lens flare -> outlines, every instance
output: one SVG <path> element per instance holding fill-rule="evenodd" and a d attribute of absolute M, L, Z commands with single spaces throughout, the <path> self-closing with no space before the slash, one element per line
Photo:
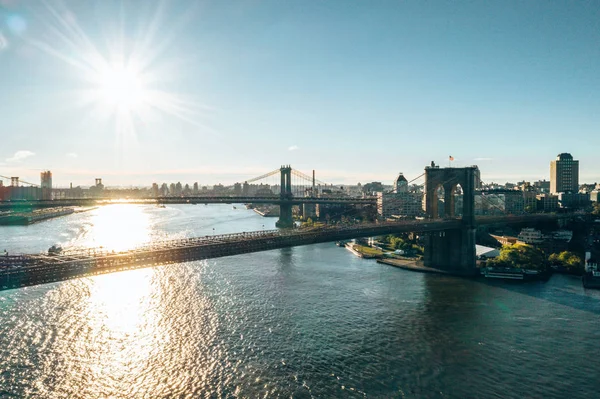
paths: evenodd
<path fill-rule="evenodd" d="M 128 36 L 117 28 L 104 31 L 106 37 L 99 38 L 88 35 L 78 22 L 78 16 L 63 4 L 57 8 L 43 1 L 43 9 L 37 13 L 37 21 L 46 27 L 47 31 L 44 37 L 26 37 L 27 42 L 45 53 L 62 61 L 67 66 L 79 73 L 72 75 L 78 77 L 82 84 L 78 92 L 77 105 L 88 110 L 90 115 L 107 120 L 114 120 L 115 130 L 119 143 L 136 142 L 137 130 L 141 127 L 150 125 L 162 113 L 176 118 L 200 128 L 205 132 L 213 133 L 212 129 L 199 121 L 200 117 L 212 109 L 179 94 L 165 90 L 165 82 L 178 75 L 179 71 L 171 70 L 160 64 L 161 56 L 160 52 L 169 48 L 169 44 L 175 37 L 170 27 L 182 25 L 163 21 L 164 4 L 160 1 L 150 22 L 140 19 L 141 26 L 147 26 L 147 31 L 137 36 Z M 21 23 L 13 22 L 17 29 L 25 29 Z M 119 18 L 125 25 L 125 16 L 120 14 Z M 162 37 L 171 39 L 167 41 L 158 39 Z M 106 51 L 100 44 L 105 43 Z"/>
<path fill-rule="evenodd" d="M 116 107 L 121 111 L 132 111 L 140 107 L 147 98 L 145 98 L 145 91 L 141 81 L 140 74 L 132 68 L 121 65 L 110 65 L 99 77 L 99 90 L 101 95 L 108 104 Z"/>

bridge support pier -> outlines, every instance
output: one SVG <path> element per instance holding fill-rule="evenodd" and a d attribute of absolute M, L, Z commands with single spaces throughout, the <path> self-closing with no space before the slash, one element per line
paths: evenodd
<path fill-rule="evenodd" d="M 281 228 L 290 228 L 294 226 L 294 223 L 292 213 L 292 204 L 286 204 L 282 203 L 280 206 L 280 214 L 279 219 L 276 223 L 276 227 Z"/>
<path fill-rule="evenodd" d="M 280 205 L 280 215 L 279 219 L 276 223 L 276 226 L 280 228 L 290 228 L 294 226 L 291 200 L 293 196 L 292 191 L 291 173 L 292 169 L 289 165 L 280 167 L 281 178 Z"/>
<path fill-rule="evenodd" d="M 429 233 L 425 238 L 424 259 L 424 266 L 438 269 L 453 273 L 464 275 L 477 275 L 475 245 L 476 228 L 461 228 L 459 229 Z"/>

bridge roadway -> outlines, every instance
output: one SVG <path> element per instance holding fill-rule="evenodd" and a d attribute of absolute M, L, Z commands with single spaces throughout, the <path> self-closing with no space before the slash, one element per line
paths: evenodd
<path fill-rule="evenodd" d="M 448 219 L 444 220 L 412 220 L 343 226 L 333 226 L 310 229 L 269 230 L 210 236 L 157 242 L 124 252 L 109 252 L 95 247 L 81 250 L 65 250 L 63 254 L 57 255 L 36 254 L 0 257 L 0 290 L 4 290 L 120 271 L 249 253 L 295 246 L 406 232 L 427 233 L 461 228 L 463 222 L 459 219 Z M 518 223 L 529 221 L 555 220 L 557 215 L 533 215 L 509 217 L 484 217 L 477 220 L 477 224 Z"/>
<path fill-rule="evenodd" d="M 0 201 L 0 210 L 5 209 L 10 209 L 18 207 L 29 207 L 34 208 L 76 206 L 92 206 L 114 204 L 143 204 L 147 205 L 164 204 L 230 204 L 239 203 L 268 204 L 278 205 L 283 203 L 291 205 L 310 204 L 359 204 L 372 205 L 376 204 L 377 199 L 375 197 L 365 198 L 343 197 L 294 197 L 284 200 L 277 196 L 194 196 L 192 197 L 176 197 L 142 198 L 119 200 L 103 198 L 67 199 L 45 200 L 30 200 Z"/>

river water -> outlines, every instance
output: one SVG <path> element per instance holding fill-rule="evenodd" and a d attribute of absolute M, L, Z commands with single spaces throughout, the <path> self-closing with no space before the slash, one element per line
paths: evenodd
<path fill-rule="evenodd" d="M 555 275 L 549 282 L 526 284 L 478 281 L 410 272 L 358 258 L 331 243 L 285 249 L 125 272 L 22 289 L 0 292 L 0 398 L 253 398 L 257 397 L 308 398 L 595 398 L 600 390 L 600 291 L 583 291 L 579 279 Z M 275 219 L 261 217 L 248 210 L 225 205 L 171 206 L 163 209 L 150 206 L 114 205 L 29 226 L 0 227 L 0 251 L 42 252 L 55 243 L 70 246 L 99 246 L 117 250 L 160 239 L 274 228 Z"/>

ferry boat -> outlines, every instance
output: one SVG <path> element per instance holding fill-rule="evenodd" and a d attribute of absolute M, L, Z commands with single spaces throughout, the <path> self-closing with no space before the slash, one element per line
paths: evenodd
<path fill-rule="evenodd" d="M 582 278 L 582 283 L 584 288 L 591 288 L 600 289 L 600 268 L 597 261 L 592 259 L 588 259 L 586 263 L 586 270 Z"/>
<path fill-rule="evenodd" d="M 502 267 L 482 267 L 480 271 L 482 276 L 486 278 L 510 280 L 514 280 L 529 281 L 545 279 L 549 276 L 548 272 L 544 271 L 529 269 Z"/>

